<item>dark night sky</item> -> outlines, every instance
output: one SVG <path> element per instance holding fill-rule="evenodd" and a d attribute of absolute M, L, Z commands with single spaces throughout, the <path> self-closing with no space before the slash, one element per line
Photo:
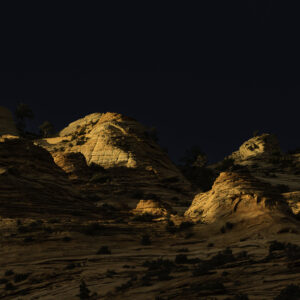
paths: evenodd
<path fill-rule="evenodd" d="M 74 28 L 76 44 L 68 45 L 70 41 L 62 42 L 71 35 L 71 31 L 64 32 L 60 26 L 53 39 L 43 31 L 31 45 L 28 36 L 23 47 L 18 46 L 19 52 L 5 56 L 10 72 L 0 72 L 0 104 L 14 110 L 18 102 L 23 101 L 31 106 L 36 116 L 31 128 L 37 127 L 45 120 L 52 121 L 58 130 L 88 113 L 114 111 L 133 117 L 145 125 L 157 127 L 161 145 L 168 148 L 171 158 L 177 160 L 190 145 L 198 144 L 208 155 L 211 161 L 219 160 L 238 148 L 240 144 L 252 136 L 254 130 L 277 134 L 283 150 L 300 147 L 299 114 L 300 84 L 299 73 L 296 24 L 299 10 L 290 3 L 269 0 L 261 1 L 249 0 L 234 2 L 203 2 L 203 6 L 197 12 L 197 18 L 169 13 L 170 19 L 162 12 L 165 27 L 154 22 L 152 13 L 149 19 L 144 15 L 130 27 L 129 21 L 112 20 L 104 26 L 83 28 Z M 43 50 L 43 36 L 47 44 Z M 105 41 L 105 35 L 109 36 L 109 42 Z M 68 72 L 58 72 L 58 70 L 71 70 Z M 21 68 L 19 63 L 28 64 Z M 60 31 L 62 39 L 58 39 Z M 145 19 L 146 26 L 141 22 Z M 84 39 L 80 35 L 82 31 Z"/>
<path fill-rule="evenodd" d="M 35 121 L 31 123 L 32 128 L 36 127 L 45 120 L 50 120 L 58 130 L 80 117 L 93 112 L 105 112 L 110 111 L 119 112 L 132 117 L 146 125 L 157 127 L 161 145 L 168 147 L 171 158 L 175 160 L 182 155 L 185 149 L 194 144 L 199 144 L 208 155 L 211 161 L 220 160 L 226 155 L 237 149 L 242 142 L 251 137 L 254 130 L 275 133 L 279 138 L 282 148 L 286 150 L 299 146 L 299 113 L 297 105 L 300 98 L 300 88 L 295 87 L 291 88 L 280 87 L 267 88 L 257 87 L 255 82 L 244 82 L 236 80 L 200 80 L 190 73 L 175 73 L 161 72 L 158 67 L 157 72 L 144 73 L 123 71 L 107 73 L 60 72 L 46 73 L 2 73 L 0 96 L 2 105 L 14 110 L 18 102 L 22 101 L 31 106 L 36 116 Z"/>

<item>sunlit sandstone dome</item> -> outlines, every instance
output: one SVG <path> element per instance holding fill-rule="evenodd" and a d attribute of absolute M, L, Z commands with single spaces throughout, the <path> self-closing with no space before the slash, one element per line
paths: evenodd
<path fill-rule="evenodd" d="M 212 223 L 218 220 L 232 220 L 239 221 L 249 219 L 253 220 L 262 215 L 266 223 L 269 218 L 279 217 L 283 217 L 291 215 L 291 210 L 281 194 L 275 190 L 272 186 L 257 179 L 249 174 L 244 174 L 232 172 L 222 172 L 214 183 L 210 191 L 196 195 L 190 207 L 186 212 L 185 215 L 194 219 L 200 220 L 206 223 Z"/>
<path fill-rule="evenodd" d="M 18 131 L 15 124 L 12 113 L 7 108 L 0 106 L 0 136 L 3 135 L 9 135 L 18 136 Z"/>
<path fill-rule="evenodd" d="M 117 113 L 93 113 L 71 123 L 59 133 L 59 137 L 45 139 L 37 141 L 37 143 L 47 149 L 54 157 L 58 153 L 79 152 L 83 154 L 88 165 L 94 163 L 105 168 L 122 167 L 143 169 L 164 178 L 177 177 L 179 181 L 187 183 L 181 174 L 168 157 L 168 156 L 151 137 L 146 127 L 135 120 Z"/>

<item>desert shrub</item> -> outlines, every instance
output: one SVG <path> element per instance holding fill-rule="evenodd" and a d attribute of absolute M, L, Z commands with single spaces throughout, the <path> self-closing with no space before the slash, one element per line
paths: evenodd
<path fill-rule="evenodd" d="M 144 195 L 144 199 L 146 200 L 148 199 L 153 200 L 157 200 L 158 202 L 161 198 L 157 195 L 153 193 L 148 193 Z"/>
<path fill-rule="evenodd" d="M 104 228 L 104 226 L 102 226 L 98 223 L 96 222 L 92 222 L 94 223 L 89 223 L 89 224 L 83 227 L 82 232 L 83 233 L 87 235 L 92 235 L 90 236 L 97 235 L 98 235 L 102 233 Z"/>
<path fill-rule="evenodd" d="M 26 243 L 29 243 L 34 241 L 34 238 L 32 236 L 29 236 L 25 237 L 23 241 Z"/>
<path fill-rule="evenodd" d="M 6 270 L 4 274 L 4 276 L 10 276 L 14 274 L 14 271 L 11 269 L 7 270 Z"/>
<path fill-rule="evenodd" d="M 0 278 L 0 285 L 3 284 L 4 284 L 8 283 L 8 279 L 4 278 Z"/>
<path fill-rule="evenodd" d="M 12 283 L 8 282 L 7 284 L 6 282 L 5 289 L 6 290 L 15 290 L 16 288 Z"/>
<path fill-rule="evenodd" d="M 14 282 L 17 283 L 23 281 L 27 279 L 29 275 L 29 273 L 17 273 L 19 274 L 15 274 L 14 277 Z"/>
<path fill-rule="evenodd" d="M 93 175 L 89 181 L 92 183 L 105 183 L 111 180 L 112 179 L 108 176 L 106 176 L 100 173 L 95 173 L 97 174 L 93 174 Z"/>
<path fill-rule="evenodd" d="M 248 295 L 246 294 L 240 294 L 236 295 L 232 298 L 226 298 L 226 300 L 249 300 Z"/>
<path fill-rule="evenodd" d="M 107 172 L 104 167 L 93 162 L 89 165 L 90 170 L 92 170 L 94 172 L 103 172 L 103 173 Z"/>
<path fill-rule="evenodd" d="M 209 262 L 211 266 L 215 267 L 223 265 L 227 263 L 232 262 L 236 260 L 237 259 L 233 256 L 232 251 L 230 248 L 226 248 L 225 250 L 221 251 L 217 254 L 211 258 Z"/>
<path fill-rule="evenodd" d="M 160 281 L 169 280 L 173 277 L 170 277 L 170 273 L 171 271 L 175 266 L 173 262 L 167 259 L 166 260 L 161 258 L 159 258 L 159 259 L 151 261 L 144 261 L 143 266 L 148 268 L 148 269 L 143 279 L 147 284 L 152 277 L 156 277 Z"/>
<path fill-rule="evenodd" d="M 289 186 L 284 184 L 277 184 L 275 187 L 278 192 L 283 193 L 289 192 L 290 190 Z"/>
<path fill-rule="evenodd" d="M 116 292 L 121 292 L 131 287 L 132 287 L 133 283 L 133 282 L 131 279 L 129 280 L 125 283 L 124 282 L 121 286 L 117 286 L 115 289 Z"/>
<path fill-rule="evenodd" d="M 219 165 L 217 168 L 218 168 L 218 170 L 222 172 L 222 171 L 226 171 L 231 170 L 231 169 L 234 165 L 234 159 L 230 158 L 225 158 Z"/>
<path fill-rule="evenodd" d="M 204 192 L 205 192 L 211 189 L 214 182 L 217 176 L 216 175 L 214 171 L 210 169 L 205 167 L 189 166 L 178 166 L 180 170 L 186 179 L 191 183 L 194 188 L 199 188 Z"/>
<path fill-rule="evenodd" d="M 298 245 L 290 243 L 284 243 L 276 241 L 272 241 L 269 247 L 269 257 L 272 257 L 274 251 L 284 251 L 284 253 L 290 261 L 291 260 L 292 260 L 300 258 L 300 248 Z"/>
<path fill-rule="evenodd" d="M 300 152 L 300 147 L 296 147 L 298 148 L 288 150 L 287 154 L 288 153 L 289 154 L 299 154 Z"/>
<path fill-rule="evenodd" d="M 156 217 L 155 216 L 149 213 L 145 213 L 141 214 L 138 214 L 134 216 L 132 220 L 134 221 L 141 222 L 149 222 L 154 221 L 152 220 Z"/>
<path fill-rule="evenodd" d="M 69 263 L 65 268 L 65 270 L 69 270 L 74 269 L 77 267 L 81 267 L 81 264 L 79 263 Z"/>
<path fill-rule="evenodd" d="M 105 276 L 111 278 L 118 273 L 114 272 L 116 271 L 114 270 L 109 269 L 107 270 L 105 275 L 107 275 Z"/>
<path fill-rule="evenodd" d="M 222 226 L 220 230 L 222 234 L 223 233 L 227 233 L 226 232 L 231 230 L 234 226 L 234 224 L 230 222 L 226 222 L 225 225 Z"/>
<path fill-rule="evenodd" d="M 137 191 L 133 192 L 132 197 L 134 199 L 143 199 L 144 195 L 144 192 L 140 190 L 135 190 Z"/>
<path fill-rule="evenodd" d="M 184 254 L 180 254 L 176 255 L 175 259 L 175 263 L 178 264 L 184 264 L 188 263 L 188 259 L 186 255 Z"/>
<path fill-rule="evenodd" d="M 151 243 L 152 243 L 149 235 L 147 234 L 146 234 L 142 236 L 141 241 L 141 245 L 151 245 Z"/>
<path fill-rule="evenodd" d="M 181 248 L 176 251 L 178 252 L 189 252 L 189 249 L 187 248 Z"/>
<path fill-rule="evenodd" d="M 84 280 L 81 280 L 79 288 L 79 294 L 77 295 L 80 299 L 81 300 L 86 300 L 91 298 L 90 291 L 87 286 Z"/>
<path fill-rule="evenodd" d="M 208 242 L 207 247 L 211 248 L 209 247 L 214 247 L 214 243 L 209 243 Z"/>
<path fill-rule="evenodd" d="M 190 228 L 195 225 L 194 224 L 194 223 L 189 221 L 185 221 L 180 224 L 178 229 L 181 230 L 185 230 Z"/>
<path fill-rule="evenodd" d="M 207 281 L 203 283 L 195 283 L 191 285 L 191 289 L 194 291 L 199 292 L 205 291 L 205 295 L 210 294 L 208 293 L 215 294 L 221 294 L 225 293 L 226 290 L 225 287 L 221 281 L 217 279 L 218 280 L 211 281 Z"/>
<path fill-rule="evenodd" d="M 73 239 L 71 238 L 72 237 L 66 236 L 62 238 L 62 241 L 67 242 L 69 242 Z"/>
<path fill-rule="evenodd" d="M 300 298 L 300 287 L 297 285 L 291 284 L 281 290 L 280 294 L 276 297 L 275 296 L 274 300 L 299 300 Z"/>
<path fill-rule="evenodd" d="M 179 182 L 179 178 L 177 176 L 173 176 L 173 177 L 166 178 L 161 181 L 163 184 L 170 184 Z"/>
<path fill-rule="evenodd" d="M 97 254 L 107 254 L 107 255 L 111 254 L 111 251 L 108 246 L 102 246 L 97 252 Z"/>

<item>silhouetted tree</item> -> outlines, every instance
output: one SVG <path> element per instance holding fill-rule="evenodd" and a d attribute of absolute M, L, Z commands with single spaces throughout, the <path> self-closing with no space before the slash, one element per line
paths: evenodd
<path fill-rule="evenodd" d="M 207 163 L 207 158 L 206 154 L 202 151 L 200 147 L 196 145 L 195 145 L 190 148 L 191 149 L 186 150 L 184 156 L 179 160 L 183 162 L 185 166 L 194 167 L 204 167 Z"/>
<path fill-rule="evenodd" d="M 22 103 L 19 103 L 16 109 L 15 114 L 17 121 L 17 127 L 21 134 L 22 135 L 26 134 L 25 133 L 26 125 L 26 119 L 33 119 L 34 117 L 33 111 L 31 109 L 27 104 L 20 102 Z"/>
<path fill-rule="evenodd" d="M 43 137 L 48 137 L 54 133 L 54 128 L 53 124 L 48 121 L 45 121 L 44 123 L 39 126 L 40 131 Z"/>

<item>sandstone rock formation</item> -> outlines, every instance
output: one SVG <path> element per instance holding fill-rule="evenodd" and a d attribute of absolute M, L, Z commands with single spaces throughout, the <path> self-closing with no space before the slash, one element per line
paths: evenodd
<path fill-rule="evenodd" d="M 268 157 L 280 154 L 281 152 L 279 145 L 279 143 L 275 135 L 265 133 L 261 135 L 257 136 L 254 137 L 248 140 L 241 145 L 238 151 L 234 152 L 230 157 L 234 159 L 235 160 L 243 160 L 260 157 L 258 158 Z"/>
<path fill-rule="evenodd" d="M 9 135 L 18 136 L 18 131 L 15 124 L 12 114 L 7 108 L 0 106 L 0 136 L 3 135 Z"/>
<path fill-rule="evenodd" d="M 56 215 L 83 215 L 88 214 L 91 218 L 94 214 L 95 207 L 83 200 L 81 196 L 70 182 L 64 171 L 55 164 L 51 155 L 47 151 L 40 147 L 33 145 L 32 142 L 20 139 L 9 139 L 4 141 L 0 142 L 0 199 L 1 203 L 0 210 L 0 216 L 4 217 L 31 216 L 42 216 L 44 217 Z"/>
<path fill-rule="evenodd" d="M 140 200 L 137 206 L 133 211 L 133 213 L 138 214 L 150 214 L 154 216 L 165 216 L 169 213 L 167 212 L 171 212 L 171 207 L 168 205 L 159 201 L 153 200 Z"/>
<path fill-rule="evenodd" d="M 36 140 L 35 143 L 47 149 L 52 155 L 55 161 L 60 167 L 68 172 L 75 166 L 70 167 L 70 160 L 65 156 L 71 153 L 81 153 L 85 158 L 87 165 L 97 165 L 107 169 L 107 182 L 102 184 L 93 179 L 88 187 L 83 187 L 84 193 L 96 192 L 97 189 L 110 194 L 110 199 L 116 198 L 117 202 L 124 201 L 121 198 L 126 196 L 126 203 L 129 203 L 132 208 L 136 207 L 138 201 L 144 198 L 138 198 L 130 203 L 130 194 L 134 194 L 136 190 L 140 190 L 144 193 L 153 193 L 159 195 L 162 200 L 169 200 L 176 197 L 181 198 L 186 201 L 191 190 L 189 183 L 171 161 L 168 156 L 157 144 L 151 137 L 146 127 L 145 127 L 133 119 L 116 113 L 94 113 L 72 123 L 60 132 L 59 137 Z M 102 194 L 102 198 L 109 197 Z"/>
<path fill-rule="evenodd" d="M 205 193 L 198 194 L 194 199 L 191 206 L 184 215 L 199 220 L 206 223 L 212 223 L 218 220 L 228 220 L 243 221 L 257 218 L 263 216 L 266 222 L 271 218 L 289 216 L 291 212 L 289 207 L 281 195 L 268 184 L 258 180 L 249 174 L 244 173 L 222 172 L 216 180 L 211 190 Z"/>
<path fill-rule="evenodd" d="M 300 191 L 295 191 L 297 192 L 282 193 L 283 197 L 284 197 L 295 215 L 299 215 L 300 217 Z"/>

